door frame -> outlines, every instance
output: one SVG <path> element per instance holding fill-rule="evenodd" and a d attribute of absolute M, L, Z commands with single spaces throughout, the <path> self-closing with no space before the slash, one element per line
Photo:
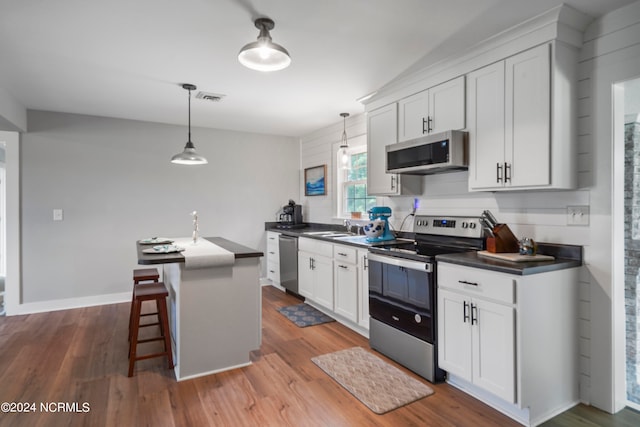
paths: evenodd
<path fill-rule="evenodd" d="M 21 254 L 20 233 L 21 229 L 20 220 L 20 159 L 19 132 L 12 132 L 0 131 L 0 139 L 6 143 L 6 174 L 5 178 L 6 192 L 6 198 L 5 202 L 6 208 L 5 218 L 6 236 L 6 264 L 5 297 L 4 296 L 6 315 L 19 314 L 21 279 Z"/>

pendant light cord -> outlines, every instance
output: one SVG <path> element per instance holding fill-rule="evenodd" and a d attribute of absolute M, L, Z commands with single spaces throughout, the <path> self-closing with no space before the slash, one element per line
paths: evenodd
<path fill-rule="evenodd" d="M 190 106 L 191 94 L 191 90 L 189 87 L 188 92 L 188 141 L 191 142 L 191 110 Z"/>

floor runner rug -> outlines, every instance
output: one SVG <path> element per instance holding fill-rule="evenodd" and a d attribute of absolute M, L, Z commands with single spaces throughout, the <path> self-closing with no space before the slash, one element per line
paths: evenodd
<path fill-rule="evenodd" d="M 351 348 L 315 357 L 310 359 L 326 373 L 376 414 L 382 414 L 433 394 L 433 390 L 421 382 L 407 375 L 400 370 L 360 347 Z"/>
<path fill-rule="evenodd" d="M 311 326 L 335 321 L 334 319 L 328 316 L 311 306 L 305 303 L 279 308 L 278 311 L 298 326 L 303 327 Z"/>

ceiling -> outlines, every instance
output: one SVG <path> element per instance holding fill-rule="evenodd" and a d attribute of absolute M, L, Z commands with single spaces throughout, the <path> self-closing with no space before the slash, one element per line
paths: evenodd
<path fill-rule="evenodd" d="M 197 126 L 297 137 L 341 121 L 340 112 L 359 113 L 365 110 L 357 99 L 380 88 L 407 69 L 456 53 L 492 35 L 560 4 L 560 0 L 172 0 L 0 0 L 0 85 L 26 108 L 187 125 L 187 92 L 181 88 L 181 83 L 193 83 L 202 91 L 226 95 L 221 102 L 192 99 L 192 125 Z M 273 41 L 284 46 L 291 53 L 292 65 L 283 71 L 263 73 L 243 68 L 236 59 L 241 46 L 257 39 L 258 31 L 253 24 L 253 19 L 262 15 L 274 20 Z M 636 0 L 564 0 L 567 4 L 595 18 Z"/>

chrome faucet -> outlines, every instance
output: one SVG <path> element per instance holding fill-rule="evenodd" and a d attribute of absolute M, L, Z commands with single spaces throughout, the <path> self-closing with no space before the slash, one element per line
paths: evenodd
<path fill-rule="evenodd" d="M 351 232 L 352 225 L 350 220 L 349 219 L 345 219 L 343 223 L 346 228 L 347 232 Z"/>

